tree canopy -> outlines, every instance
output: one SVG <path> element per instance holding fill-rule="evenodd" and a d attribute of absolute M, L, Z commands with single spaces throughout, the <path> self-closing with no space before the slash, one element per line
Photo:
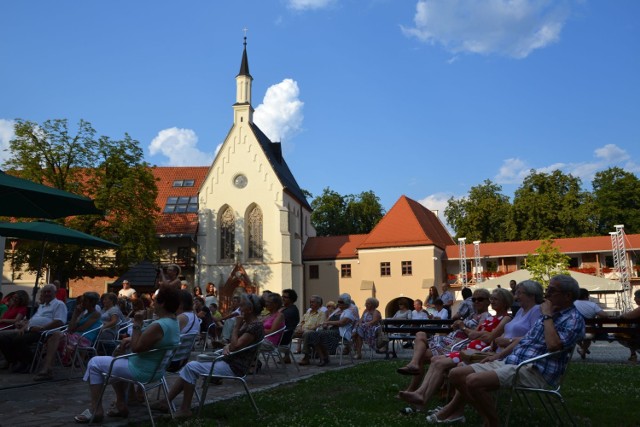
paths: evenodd
<path fill-rule="evenodd" d="M 70 130 L 66 119 L 46 120 L 41 125 L 30 121 L 16 120 L 15 137 L 9 144 L 10 157 L 3 165 L 13 170 L 23 178 L 93 198 L 97 207 L 106 212 L 106 216 L 89 215 L 67 218 L 57 221 L 67 226 L 120 244 L 114 260 L 103 251 L 89 250 L 73 246 L 49 246 L 44 263 L 50 266 L 55 276 L 63 280 L 96 274 L 101 271 L 121 272 L 142 259 L 155 259 L 158 245 L 155 230 L 158 209 L 156 205 L 157 188 L 149 165 L 143 161 L 143 153 L 138 142 L 126 134 L 119 141 L 105 136 L 96 138 L 95 131 L 89 122 L 80 120 L 75 131 Z M 21 244 L 23 250 L 17 253 L 17 263 L 26 263 L 29 270 L 34 271 L 39 266 L 38 249 Z"/>
<path fill-rule="evenodd" d="M 529 254 L 526 258 L 526 269 L 531 272 L 532 279 L 541 283 L 546 290 L 552 276 L 559 274 L 569 274 L 569 265 L 570 257 L 562 253 L 557 247 L 553 245 L 554 241 L 551 239 L 544 239 L 533 254 Z"/>
<path fill-rule="evenodd" d="M 467 237 L 469 241 L 479 240 L 483 242 L 498 242 L 507 240 L 510 224 L 510 214 L 511 206 L 508 197 L 500 193 L 503 187 L 494 183 L 490 180 L 485 180 L 483 184 L 472 187 L 467 196 L 458 199 L 450 198 L 444 212 L 446 220 L 456 232 L 457 237 Z"/>
<path fill-rule="evenodd" d="M 313 210 L 311 217 L 311 222 L 319 236 L 330 236 L 352 234 L 368 234 L 384 215 L 384 210 L 378 198 L 373 191 L 366 191 L 356 195 L 347 195 L 343 196 L 327 187 L 320 196 L 314 199 L 311 203 Z"/>
<path fill-rule="evenodd" d="M 624 224 L 626 233 L 640 233 L 640 180 L 633 174 L 616 167 L 596 173 L 592 183 L 597 216 L 597 228 L 598 234 L 606 234 L 614 230 L 614 226 L 618 224 Z"/>

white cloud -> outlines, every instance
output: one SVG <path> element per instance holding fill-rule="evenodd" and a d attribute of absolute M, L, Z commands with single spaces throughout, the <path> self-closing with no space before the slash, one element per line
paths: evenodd
<path fill-rule="evenodd" d="M 454 196 L 453 194 L 445 193 L 435 193 L 424 198 L 419 200 L 418 202 L 430 210 L 437 214 L 437 215 L 440 220 L 445 226 L 451 235 L 455 235 L 452 228 L 446 221 L 444 214 L 445 208 L 447 207 L 447 203 L 450 198 L 453 197 L 459 198 L 459 196 Z"/>
<path fill-rule="evenodd" d="M 315 10 L 325 8 L 330 6 L 336 2 L 336 0 L 288 0 L 288 7 L 295 10 Z"/>
<path fill-rule="evenodd" d="M 559 40 L 561 31 L 568 16 L 568 9 L 569 0 L 554 1 L 548 0 L 418 0 L 414 20 L 415 26 L 408 28 L 403 26 L 402 30 L 407 36 L 411 36 L 429 44 L 439 44 L 449 51 L 455 53 L 499 54 L 516 58 L 526 58 L 533 50 L 545 47 Z"/>
<path fill-rule="evenodd" d="M 12 120 L 0 119 L 0 164 L 7 160 L 10 156 L 8 151 L 9 145 L 9 141 L 15 137 L 14 128 L 15 122 Z"/>
<path fill-rule="evenodd" d="M 528 166 L 523 160 L 516 158 L 505 159 L 503 163 L 494 179 L 497 184 L 515 184 L 520 185 L 525 177 L 529 175 L 531 168 L 535 169 L 538 173 L 550 173 L 556 170 L 560 170 L 564 173 L 570 174 L 581 179 L 584 185 L 588 185 L 592 181 L 595 174 L 610 167 L 619 167 L 629 172 L 636 173 L 640 171 L 639 165 L 632 161 L 628 153 L 623 149 L 614 144 L 608 144 L 594 150 L 594 160 L 589 162 L 569 163 L 558 162 L 544 166 L 535 168 Z"/>
<path fill-rule="evenodd" d="M 499 168 L 499 173 L 494 177 L 494 181 L 499 184 L 520 184 L 525 176 L 527 176 L 531 168 L 527 166 L 525 162 L 518 158 L 510 158 L 503 161 L 503 165 Z"/>
<path fill-rule="evenodd" d="M 174 127 L 162 130 L 158 134 L 149 145 L 150 155 L 161 154 L 169 159 L 163 165 L 172 166 L 186 166 L 207 165 L 211 163 L 214 157 L 211 154 L 200 151 L 197 147 L 198 138 L 194 131 L 190 129 L 182 129 Z"/>
<path fill-rule="evenodd" d="M 296 81 L 289 79 L 284 79 L 283 81 L 268 88 L 262 103 L 255 109 L 254 116 L 254 123 L 273 141 L 284 141 L 291 138 L 302 129 L 304 103 L 299 98 L 299 89 Z"/>

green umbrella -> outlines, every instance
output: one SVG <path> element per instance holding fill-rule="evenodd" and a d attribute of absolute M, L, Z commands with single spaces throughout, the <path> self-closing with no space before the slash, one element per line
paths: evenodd
<path fill-rule="evenodd" d="M 32 315 L 35 308 L 36 297 L 38 289 L 38 284 L 42 267 L 46 243 L 51 242 L 61 244 L 72 244 L 84 246 L 103 248 L 115 248 L 119 246 L 118 244 L 72 229 L 63 226 L 54 222 L 43 220 L 31 222 L 20 222 L 12 223 L 0 222 L 0 236 L 33 240 L 42 241 L 40 265 L 36 277 L 35 284 L 33 290 L 33 298 Z"/>
<path fill-rule="evenodd" d="M 91 199 L 65 191 L 43 185 L 24 179 L 12 176 L 0 171 L 0 216 L 40 218 L 60 218 L 73 215 L 94 214 L 100 215 L 104 212 L 97 209 Z"/>
<path fill-rule="evenodd" d="M 114 248 L 120 246 L 115 243 L 72 229 L 63 226 L 54 222 L 43 220 L 31 222 L 20 222 L 12 223 L 0 222 L 0 236 L 50 242 L 62 244 L 74 244 L 82 246 L 105 248 Z"/>

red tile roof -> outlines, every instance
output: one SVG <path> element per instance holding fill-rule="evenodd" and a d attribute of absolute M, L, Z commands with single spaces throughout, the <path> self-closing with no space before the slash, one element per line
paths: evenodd
<path fill-rule="evenodd" d="M 403 195 L 399 199 L 389 211 L 367 236 L 358 248 L 373 248 L 413 246 L 434 245 L 443 249 L 448 245 L 454 244 L 454 241 L 442 223 L 434 213 L 419 203 Z"/>
<path fill-rule="evenodd" d="M 366 234 L 357 234 L 355 235 L 329 236 L 323 237 L 313 237 L 308 239 L 303 251 L 303 259 L 308 260 L 353 258 L 357 257 L 356 249 L 367 236 Z"/>
<path fill-rule="evenodd" d="M 612 252 L 612 245 L 610 236 L 595 236 L 593 237 L 565 238 L 554 240 L 554 246 L 558 247 L 560 251 L 566 254 L 577 253 Z M 480 253 L 481 257 L 505 257 L 526 256 L 530 253 L 533 253 L 541 245 L 541 240 L 534 240 L 530 241 L 505 242 L 491 243 L 480 243 Z M 625 246 L 627 250 L 640 250 L 640 234 L 626 235 Z M 446 248 L 446 254 L 449 259 L 459 259 L 459 250 L 457 245 L 453 245 Z M 467 257 L 474 252 L 473 244 L 465 245 Z"/>
<path fill-rule="evenodd" d="M 199 166 L 197 167 L 153 167 L 152 172 L 155 178 L 158 191 L 156 202 L 161 211 L 157 226 L 157 234 L 195 234 L 197 230 L 198 220 L 196 213 L 162 213 L 166 204 L 168 197 L 178 196 L 197 196 L 200 187 L 209 169 L 209 166 Z M 192 178 L 195 182 L 193 187 L 173 187 L 173 182 L 177 180 L 188 180 Z"/>

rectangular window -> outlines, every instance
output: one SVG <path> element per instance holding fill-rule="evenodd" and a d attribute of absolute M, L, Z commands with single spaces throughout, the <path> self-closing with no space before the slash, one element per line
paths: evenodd
<path fill-rule="evenodd" d="M 575 257 L 571 257 L 569 261 L 569 267 L 572 268 L 578 268 L 579 266 L 579 259 Z"/>
<path fill-rule="evenodd" d="M 172 196 L 167 198 L 167 201 L 163 213 L 184 213 L 189 212 L 193 213 L 197 212 L 198 208 L 198 196 Z"/>
<path fill-rule="evenodd" d="M 390 262 L 381 262 L 380 265 L 380 275 L 383 276 L 389 276 L 391 275 L 391 271 Z"/>
<path fill-rule="evenodd" d="M 319 279 L 319 266 L 317 265 L 310 265 L 309 268 L 309 278 L 312 279 Z"/>
<path fill-rule="evenodd" d="M 351 264 L 341 264 L 341 277 L 344 278 L 351 278 Z"/>
<path fill-rule="evenodd" d="M 411 276 L 412 274 L 412 261 L 402 261 L 401 263 L 402 271 L 402 275 L 405 276 Z"/>
<path fill-rule="evenodd" d="M 191 179 L 187 179 L 189 180 L 177 180 L 173 181 L 173 187 L 193 187 L 195 183 L 195 180 Z"/>

